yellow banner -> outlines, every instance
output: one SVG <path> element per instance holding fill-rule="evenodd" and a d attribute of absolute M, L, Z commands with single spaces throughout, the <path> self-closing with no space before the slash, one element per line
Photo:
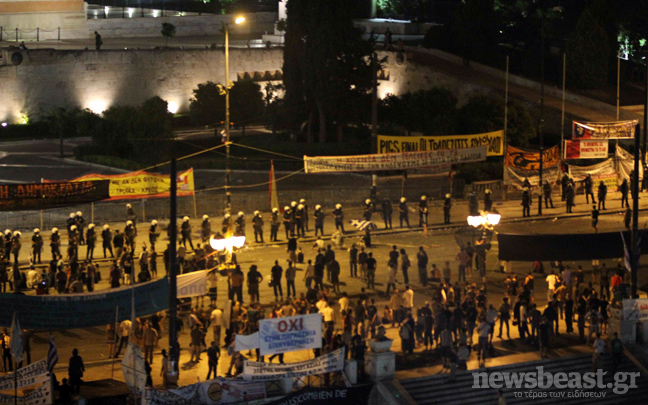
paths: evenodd
<path fill-rule="evenodd" d="M 109 200 L 151 198 L 168 197 L 170 194 L 170 177 L 167 175 L 155 174 L 142 171 L 138 171 L 119 175 L 112 175 L 90 174 L 71 180 L 72 182 L 94 180 L 110 180 L 109 192 L 110 196 Z M 189 196 L 194 194 L 194 175 L 192 168 L 177 175 L 177 196 Z"/>
<path fill-rule="evenodd" d="M 487 147 L 487 156 L 502 156 L 503 152 L 504 130 L 486 133 L 466 135 L 415 136 L 396 136 L 378 135 L 378 154 L 407 152 L 432 151 L 446 149 L 459 149 L 476 147 L 486 145 Z"/>

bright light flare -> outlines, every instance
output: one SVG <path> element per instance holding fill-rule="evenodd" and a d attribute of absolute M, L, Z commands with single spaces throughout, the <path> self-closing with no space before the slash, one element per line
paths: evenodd
<path fill-rule="evenodd" d="M 235 24 L 237 24 L 237 25 L 242 23 L 245 22 L 245 17 L 241 16 L 240 16 L 235 19 Z"/>
<path fill-rule="evenodd" d="M 485 217 L 479 216 L 467 216 L 467 221 L 469 225 L 474 227 L 478 227 L 484 224 L 486 219 Z"/>
<path fill-rule="evenodd" d="M 96 114 L 102 114 L 107 108 L 107 104 L 105 101 L 101 100 L 91 100 L 87 108 Z"/>
<path fill-rule="evenodd" d="M 233 248 L 240 248 L 244 246 L 246 238 L 243 236 L 234 236 L 224 239 L 217 239 L 213 238 L 210 240 L 210 244 L 213 249 L 217 251 L 221 251 L 227 249 L 230 253 Z"/>
<path fill-rule="evenodd" d="M 501 215 L 496 213 L 487 213 L 486 218 L 487 222 L 491 225 L 498 225 L 500 221 L 501 217 Z"/>
<path fill-rule="evenodd" d="M 168 102 L 168 111 L 172 114 L 176 114 L 179 109 L 179 106 L 177 102 L 175 102 L 171 101 L 173 102 Z"/>

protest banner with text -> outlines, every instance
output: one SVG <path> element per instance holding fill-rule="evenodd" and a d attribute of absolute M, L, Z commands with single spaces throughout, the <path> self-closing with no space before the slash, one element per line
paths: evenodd
<path fill-rule="evenodd" d="M 243 378 L 246 380 L 266 381 L 287 378 L 295 378 L 332 372 L 337 372 L 343 370 L 344 366 L 344 347 L 311 360 L 295 363 L 282 364 L 259 362 L 245 360 L 244 365 Z"/>
<path fill-rule="evenodd" d="M 465 135 L 414 136 L 396 136 L 378 135 L 378 154 L 424 151 L 430 151 L 448 149 L 457 149 L 470 148 L 480 146 L 487 146 L 487 156 L 503 156 L 503 148 L 504 130 L 485 133 Z"/>
<path fill-rule="evenodd" d="M 626 121 L 606 122 L 581 122 L 573 121 L 572 139 L 576 140 L 583 139 L 627 139 L 634 138 L 636 125 L 638 124 L 638 120 L 630 120 Z"/>
<path fill-rule="evenodd" d="M 439 165 L 455 164 L 482 161 L 486 160 L 487 154 L 487 146 L 480 146 L 472 148 L 439 150 L 433 151 L 413 152 L 344 156 L 332 156 L 312 157 L 304 156 L 305 173 L 342 172 L 380 171 L 395 170 L 404 170 L 418 168 L 433 167 Z"/>
<path fill-rule="evenodd" d="M 566 159 L 593 159 L 608 158 L 608 140 L 565 140 L 564 157 Z"/>
<path fill-rule="evenodd" d="M 322 317 L 320 313 L 312 314 L 270 319 L 263 319 L 259 323 L 260 355 L 264 356 L 294 351 L 321 348 L 322 340 Z"/>
<path fill-rule="evenodd" d="M 105 200 L 109 198 L 109 182 L 101 179 L 94 179 L 77 182 L 58 182 L 23 184 L 18 184 L 0 185 L 0 211 L 40 210 L 45 209 L 62 207 Z"/>

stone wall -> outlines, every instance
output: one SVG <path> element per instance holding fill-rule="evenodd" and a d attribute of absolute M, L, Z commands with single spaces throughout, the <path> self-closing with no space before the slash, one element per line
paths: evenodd
<path fill-rule="evenodd" d="M 161 24 L 165 22 L 173 24 L 176 28 L 176 36 L 196 36 L 219 35 L 223 23 L 232 21 L 233 15 L 224 15 L 206 14 L 204 15 L 195 15 L 149 18 L 125 18 L 103 19 L 89 19 L 87 22 L 89 34 L 97 31 L 105 38 L 159 37 L 161 37 Z M 278 14 L 269 12 L 244 14 L 246 22 L 240 25 L 230 24 L 230 32 L 236 34 L 260 34 L 273 31 Z"/>
<path fill-rule="evenodd" d="M 222 49 L 189 50 L 167 49 L 150 50 L 63 51 L 51 50 L 3 51 L 3 63 L 0 67 L 0 98 L 4 101 L 0 105 L 0 121 L 18 122 L 23 115 L 32 117 L 54 108 L 78 106 L 100 112 L 114 105 L 136 105 L 155 95 L 177 104 L 180 112 L 187 111 L 192 93 L 199 83 L 210 81 L 224 83 L 224 53 Z M 282 69 L 283 61 L 282 49 L 230 49 L 230 80 L 234 82 L 239 74 L 245 72 L 274 72 Z M 22 55 L 22 63 L 13 66 L 11 58 L 16 52 Z"/>

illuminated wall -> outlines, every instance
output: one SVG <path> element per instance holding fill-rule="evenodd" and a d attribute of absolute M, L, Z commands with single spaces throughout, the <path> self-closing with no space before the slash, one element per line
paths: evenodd
<path fill-rule="evenodd" d="M 17 66 L 11 65 L 11 57 L 14 52 L 3 51 L 4 65 L 0 66 L 0 97 L 3 101 L 0 105 L 0 121 L 19 122 L 24 114 L 33 117 L 55 108 L 77 106 L 99 112 L 115 105 L 136 105 L 153 96 L 159 96 L 169 102 L 170 108 L 187 112 L 192 91 L 200 83 L 211 81 L 218 83 L 224 82 L 224 50 L 188 50 L 161 49 L 155 50 L 60 51 L 50 50 L 32 50 L 22 53 L 23 61 Z M 230 80 L 235 81 L 241 72 L 260 72 L 281 70 L 283 63 L 283 51 L 276 49 L 230 49 Z"/>

